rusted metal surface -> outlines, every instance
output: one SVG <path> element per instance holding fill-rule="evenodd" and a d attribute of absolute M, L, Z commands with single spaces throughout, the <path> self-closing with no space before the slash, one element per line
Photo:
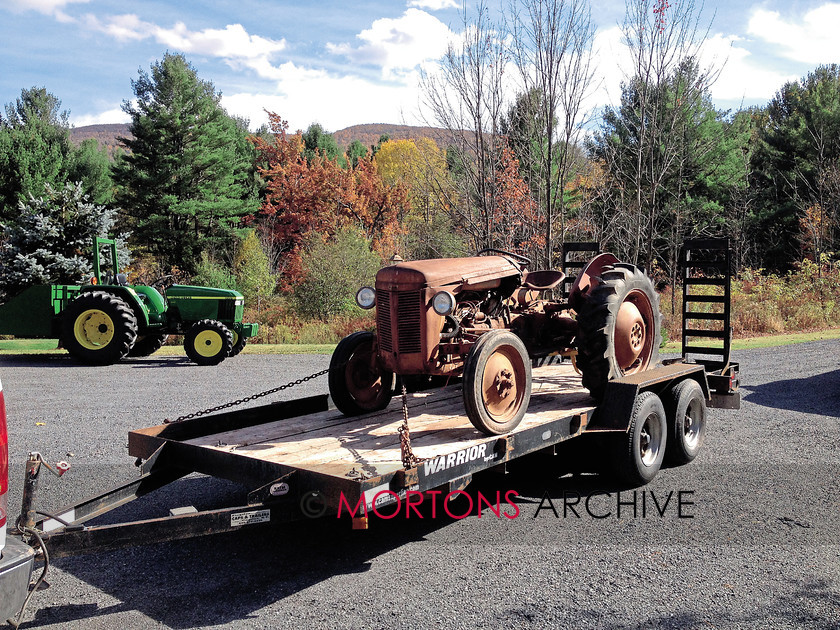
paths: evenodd
<path fill-rule="evenodd" d="M 619 261 L 615 256 L 609 253 L 603 253 L 592 259 L 581 271 L 577 276 L 575 281 L 569 293 L 569 303 L 574 308 L 579 308 L 580 301 L 597 286 L 599 279 L 603 272 L 605 267 L 618 263 Z"/>
<path fill-rule="evenodd" d="M 384 268 L 377 274 L 376 289 L 388 291 L 418 290 L 433 287 L 455 286 L 460 290 L 481 290 L 498 287 L 501 279 L 521 275 L 521 269 L 508 259 L 501 256 L 483 256 L 462 258 L 421 260 L 412 262 L 405 262 Z"/>

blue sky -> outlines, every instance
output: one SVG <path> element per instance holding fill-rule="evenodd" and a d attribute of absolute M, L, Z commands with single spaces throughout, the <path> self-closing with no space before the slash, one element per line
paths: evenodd
<path fill-rule="evenodd" d="M 0 104 L 12 103 L 23 88 L 42 86 L 60 98 L 74 125 L 127 121 L 119 104 L 133 97 L 130 81 L 169 51 L 184 54 L 202 78 L 214 83 L 228 112 L 249 118 L 252 128 L 265 121 L 264 108 L 280 114 L 296 130 L 317 121 L 331 132 L 355 124 L 378 122 L 420 124 L 417 81 L 420 63 L 431 69 L 451 38 L 461 30 L 460 0 L 338 0 L 162 0 L 0 0 Z M 737 109 L 740 105 L 765 104 L 786 80 L 797 80 L 820 64 L 840 62 L 840 2 L 766 0 L 758 2 L 707 1 L 703 10 L 706 21 L 714 17 L 706 51 L 709 60 L 727 61 L 711 92 L 718 108 Z M 597 26 L 598 76 L 602 81 L 590 104 L 598 107 L 616 100 L 621 74 L 616 62 L 623 54 L 617 27 L 624 10 L 624 0 L 593 1 L 592 15 Z"/>

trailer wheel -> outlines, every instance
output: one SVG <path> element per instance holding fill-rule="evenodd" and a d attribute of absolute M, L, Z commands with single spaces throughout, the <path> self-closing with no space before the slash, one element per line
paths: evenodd
<path fill-rule="evenodd" d="M 134 344 L 128 353 L 128 357 L 142 357 L 151 355 L 161 348 L 167 339 L 169 335 L 161 333 L 151 333 L 144 335 L 139 335 Z"/>
<path fill-rule="evenodd" d="M 394 374 L 382 368 L 377 360 L 377 349 L 375 333 L 367 331 L 359 331 L 347 336 L 339 342 L 331 358 L 328 379 L 329 392 L 336 407 L 348 417 L 383 409 L 388 405 L 394 393 Z"/>
<path fill-rule="evenodd" d="M 606 267 L 597 286 L 584 300 L 577 318 L 579 332 L 577 364 L 582 373 L 582 382 L 596 400 L 602 400 L 608 381 L 625 375 L 640 372 L 659 363 L 659 346 L 661 339 L 661 315 L 659 309 L 659 298 L 649 277 L 633 265 L 619 263 Z"/>
<path fill-rule="evenodd" d="M 230 352 L 227 356 L 232 357 L 238 355 L 244 348 L 246 344 L 247 339 L 242 335 L 238 333 L 235 330 L 231 329 L 230 330 L 232 337 L 232 346 Z"/>
<path fill-rule="evenodd" d="M 495 435 L 509 432 L 519 424 L 527 410 L 531 394 L 531 363 L 526 349 L 521 339 L 514 333 L 502 330 L 485 332 L 471 349 L 464 364 L 463 381 L 463 397 L 467 414 L 474 427 L 486 434 Z"/>
<path fill-rule="evenodd" d="M 186 333 L 184 339 L 184 347 L 187 355 L 196 364 L 206 366 L 218 364 L 226 358 L 231 350 L 232 344 L 231 332 L 222 323 L 215 320 L 199 320 Z"/>
<path fill-rule="evenodd" d="M 614 445 L 615 450 L 613 461 L 615 470 L 621 480 L 630 484 L 634 487 L 647 484 L 655 477 L 661 466 L 665 454 L 667 439 L 667 426 L 665 410 L 659 397 L 648 391 L 638 395 L 635 400 L 627 433 L 619 436 Z"/>
<path fill-rule="evenodd" d="M 116 295 L 100 291 L 84 293 L 70 303 L 62 314 L 62 344 L 72 356 L 84 363 L 95 365 L 108 365 L 117 362 L 127 354 L 136 340 L 138 323 L 135 314 L 126 302 Z"/>
<path fill-rule="evenodd" d="M 706 399 L 701 387 L 694 379 L 687 379 L 679 383 L 669 391 L 665 399 L 668 423 L 668 436 L 666 454 L 667 462 L 677 465 L 687 464 L 696 457 L 704 441 L 706 425 Z"/>

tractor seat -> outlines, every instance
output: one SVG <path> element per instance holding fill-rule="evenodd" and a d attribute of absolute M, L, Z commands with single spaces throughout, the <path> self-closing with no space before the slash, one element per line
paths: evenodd
<path fill-rule="evenodd" d="M 526 272 L 521 285 L 532 290 L 541 291 L 550 290 L 555 288 L 564 280 L 565 275 L 562 271 L 552 270 L 541 270 L 543 271 Z"/>

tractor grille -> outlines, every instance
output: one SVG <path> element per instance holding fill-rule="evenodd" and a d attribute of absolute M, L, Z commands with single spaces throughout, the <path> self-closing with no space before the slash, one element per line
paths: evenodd
<path fill-rule="evenodd" d="M 421 353 L 421 315 L 422 293 L 418 291 L 411 292 L 378 292 L 377 297 L 377 325 L 379 333 L 379 340 L 382 350 L 390 353 L 396 349 L 400 354 Z"/>
<path fill-rule="evenodd" d="M 222 321 L 234 321 L 236 308 L 235 300 L 231 299 L 223 299 L 219 300 L 218 313 L 218 319 Z"/>
<path fill-rule="evenodd" d="M 390 300 L 391 294 L 383 291 L 377 293 L 376 297 L 378 338 L 381 349 L 388 352 L 393 351 Z"/>

